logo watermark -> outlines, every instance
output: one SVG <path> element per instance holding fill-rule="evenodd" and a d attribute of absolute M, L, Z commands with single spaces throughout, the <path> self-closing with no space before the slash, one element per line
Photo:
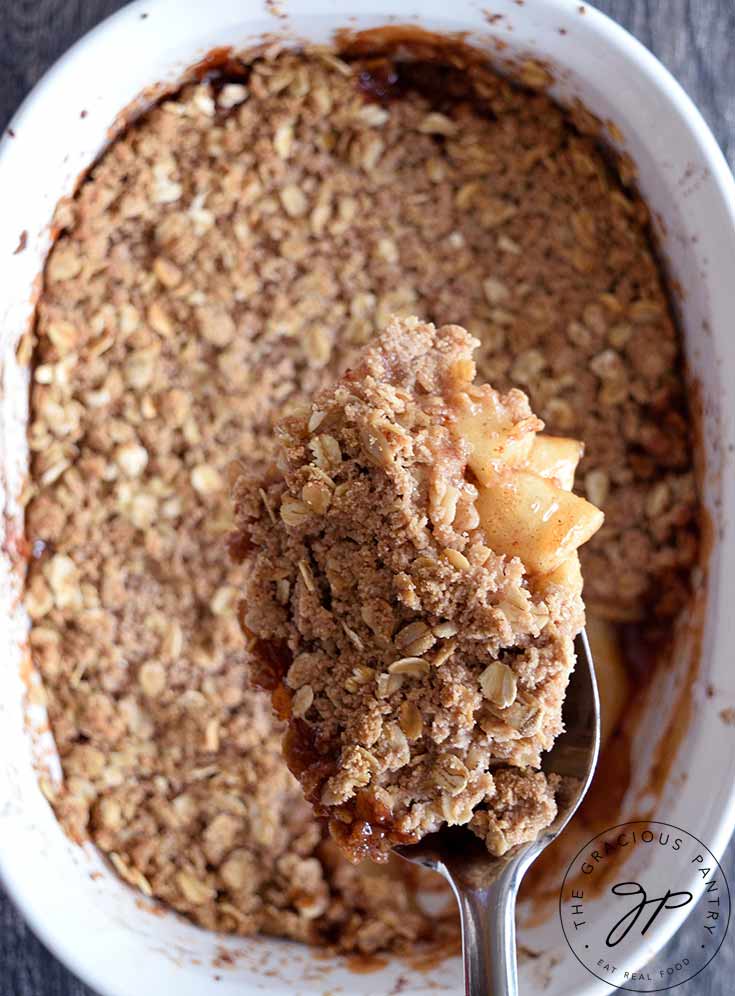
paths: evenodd
<path fill-rule="evenodd" d="M 700 840 L 682 829 L 656 820 L 624 823 L 598 834 L 580 850 L 568 868 L 560 893 L 559 910 L 562 928 L 571 951 L 589 972 L 614 987 L 640 993 L 660 992 L 685 983 L 702 971 L 716 955 L 724 940 L 730 921 L 730 890 L 718 860 Z M 697 928 L 687 931 L 687 939 L 675 956 L 658 954 L 642 968 L 631 960 L 658 929 L 664 929 L 684 913 Z"/>

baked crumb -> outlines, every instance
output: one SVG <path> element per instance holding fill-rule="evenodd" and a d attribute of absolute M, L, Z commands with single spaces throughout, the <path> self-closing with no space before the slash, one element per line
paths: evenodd
<path fill-rule="evenodd" d="M 418 915 L 397 870 L 380 886 L 375 874 L 323 856 L 324 841 L 280 755 L 281 725 L 271 718 L 265 694 L 248 688 L 246 659 L 231 607 L 245 578 L 221 553 L 232 524 L 226 472 L 231 459 L 271 460 L 273 423 L 343 370 L 390 314 L 420 313 L 437 324 L 459 322 L 481 341 L 478 376 L 503 391 L 521 386 L 550 432 L 577 435 L 587 443 L 578 490 L 605 509 L 606 524 L 583 552 L 587 601 L 614 617 L 642 618 L 647 608 L 671 619 L 687 596 L 686 573 L 697 553 L 696 500 L 678 342 L 647 231 L 646 209 L 610 171 L 586 122 L 584 131 L 543 94 L 521 91 L 478 65 L 467 69 L 369 59 L 338 64 L 321 54 L 281 52 L 243 66 L 242 79 L 191 83 L 144 114 L 109 146 L 73 199 L 61 202 L 37 314 L 29 441 L 32 457 L 26 532 L 34 550 L 26 591 L 33 659 L 44 680 L 51 723 L 66 777 L 56 809 L 71 835 L 94 840 L 129 880 L 204 926 L 241 934 L 261 930 L 293 937 L 318 937 L 345 950 L 410 945 L 435 927 Z M 203 834 L 217 820 L 224 858 L 212 861 Z M 240 821 L 230 851 L 222 814 Z M 243 874 L 222 871 L 232 852 Z M 396 80 L 393 94 L 366 83 Z"/>
<path fill-rule="evenodd" d="M 522 771 L 507 767 L 494 773 L 494 790 L 490 804 L 475 811 L 469 823 L 470 829 L 485 841 L 489 851 L 500 855 L 513 846 L 536 838 L 541 830 L 552 823 L 557 813 L 557 805 L 554 795 L 559 783 L 558 777 L 528 770 Z"/>
<path fill-rule="evenodd" d="M 532 837 L 556 815 L 552 783 L 534 769 L 562 729 L 561 706 L 584 616 L 576 549 L 600 527 L 603 515 L 585 500 L 564 491 L 556 477 L 564 475 L 569 490 L 581 448 L 571 441 L 536 436 L 542 426 L 517 388 L 501 397 L 488 386 L 474 386 L 473 350 L 480 344 L 459 326 L 435 327 L 410 318 L 394 321 L 342 379 L 277 426 L 279 445 L 274 464 L 261 473 L 241 475 L 235 487 L 236 527 L 231 546 L 246 558 L 247 578 L 239 613 L 252 652 L 254 680 L 271 691 L 279 717 L 289 719 L 284 755 L 318 814 L 329 818 L 330 832 L 353 861 L 368 856 L 381 861 L 394 844 L 411 843 L 445 825 L 468 824 L 483 837 L 494 855 Z M 570 472 L 544 452 L 550 443 L 573 449 Z M 499 793 L 495 782 L 503 764 L 506 768 Z"/>

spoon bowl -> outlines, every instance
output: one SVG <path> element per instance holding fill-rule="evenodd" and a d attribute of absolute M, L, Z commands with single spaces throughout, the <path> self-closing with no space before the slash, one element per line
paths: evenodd
<path fill-rule="evenodd" d="M 460 908 L 466 996 L 518 996 L 515 932 L 515 908 L 517 894 L 524 874 L 536 858 L 561 832 L 580 805 L 590 785 L 598 757 L 600 734 L 600 708 L 592 658 L 586 635 L 583 630 L 575 641 L 576 665 L 569 682 L 563 708 L 564 731 L 544 758 L 542 768 L 548 774 L 557 773 L 562 779 L 557 796 L 557 817 L 533 840 L 516 846 L 500 857 L 493 857 L 480 839 L 465 827 L 448 827 L 427 836 L 416 844 L 396 848 L 396 852 L 406 860 L 439 872 L 449 882 Z"/>

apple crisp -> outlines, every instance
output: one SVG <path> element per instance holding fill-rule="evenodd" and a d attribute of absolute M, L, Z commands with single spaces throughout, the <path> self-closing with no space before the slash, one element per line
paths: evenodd
<path fill-rule="evenodd" d="M 597 124 L 578 112 L 568 115 L 542 93 L 514 86 L 480 65 L 399 63 L 386 56 L 341 59 L 331 51 L 279 51 L 276 46 L 186 85 L 148 110 L 112 141 L 73 196 L 60 204 L 37 312 L 32 384 L 27 532 L 32 548 L 26 594 L 33 659 L 42 676 L 65 779 L 52 800 L 65 828 L 77 839 L 93 839 L 127 881 L 206 927 L 245 934 L 260 930 L 365 950 L 410 945 L 434 930 L 396 874 L 387 881 L 335 858 L 280 755 L 281 726 L 271 718 L 266 693 L 252 690 L 234 606 L 244 575 L 222 555 L 224 539 L 232 525 L 226 466 L 235 458 L 271 460 L 274 422 L 338 375 L 391 314 L 418 313 L 438 325 L 458 321 L 479 339 L 478 375 L 501 391 L 521 387 L 550 432 L 575 435 L 587 444 L 577 488 L 607 514 L 584 554 L 587 599 L 613 617 L 640 619 L 647 607 L 670 619 L 686 598 L 686 572 L 697 556 L 696 499 L 678 341 L 648 233 L 645 207 L 611 170 L 597 144 Z"/>
<path fill-rule="evenodd" d="M 277 713 L 290 722 L 283 752 L 318 815 L 328 816 L 331 833 L 351 859 L 384 859 L 393 844 L 413 842 L 444 825 L 471 825 L 495 855 L 534 836 L 555 817 L 554 782 L 535 770 L 562 728 L 561 706 L 584 616 L 576 550 L 601 526 L 603 515 L 584 499 L 562 489 L 556 463 L 538 456 L 536 432 L 543 428 L 519 389 L 501 397 L 489 385 L 475 386 L 472 353 L 480 344 L 459 326 L 435 327 L 410 318 L 393 322 L 344 377 L 276 427 L 279 444 L 274 463 L 261 474 L 242 474 L 235 487 L 236 526 L 231 545 L 246 560 L 247 580 L 239 610 L 254 659 L 254 680 L 272 691 Z M 569 488 L 580 449 L 572 458 Z"/>

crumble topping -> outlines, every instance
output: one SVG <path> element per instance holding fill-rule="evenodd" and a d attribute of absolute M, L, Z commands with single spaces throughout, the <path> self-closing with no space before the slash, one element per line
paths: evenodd
<path fill-rule="evenodd" d="M 480 344 L 459 326 L 435 327 L 410 318 L 394 321 L 342 379 L 276 426 L 279 446 L 274 463 L 261 474 L 242 474 L 235 487 L 237 530 L 230 541 L 248 570 L 239 613 L 252 650 L 254 680 L 271 690 L 279 717 L 289 719 L 284 756 L 319 814 L 328 816 L 331 834 L 354 861 L 366 855 L 381 860 L 395 843 L 410 843 L 444 825 L 470 824 L 494 855 L 534 836 L 556 814 L 552 784 L 534 770 L 562 728 L 561 705 L 574 658 L 573 642 L 584 623 L 581 589 L 576 549 L 599 528 L 603 516 L 583 499 L 564 492 L 558 482 L 529 469 L 541 423 L 517 388 L 501 398 L 489 385 L 475 386 L 472 353 Z M 494 775 L 501 764 L 506 766 L 499 795 Z"/>
<path fill-rule="evenodd" d="M 478 375 L 502 391 L 521 386 L 550 432 L 575 434 L 586 442 L 578 490 L 604 509 L 607 522 L 583 552 L 587 601 L 613 618 L 642 618 L 647 608 L 671 619 L 686 597 L 685 572 L 697 556 L 696 500 L 678 342 L 647 232 L 645 207 L 611 172 L 596 145 L 595 124 L 476 65 L 467 69 L 368 58 L 345 64 L 332 56 L 271 50 L 224 85 L 215 79 L 188 85 L 147 112 L 110 145 L 73 198 L 60 203 L 37 316 L 29 439 L 32 457 L 26 528 L 33 547 L 26 594 L 33 658 L 43 678 L 66 782 L 53 803 L 71 835 L 94 839 L 128 881 L 207 927 L 243 933 L 261 930 L 366 950 L 409 944 L 435 927 L 417 912 L 396 870 L 384 881 L 331 856 L 280 755 L 281 725 L 271 719 L 265 693 L 249 689 L 242 638 L 232 612 L 244 575 L 221 554 L 231 520 L 226 465 L 239 457 L 270 461 L 273 423 L 343 370 L 390 314 L 419 313 L 435 323 L 459 322 L 480 340 Z M 363 82 L 395 78 L 400 99 L 365 99 Z"/>

